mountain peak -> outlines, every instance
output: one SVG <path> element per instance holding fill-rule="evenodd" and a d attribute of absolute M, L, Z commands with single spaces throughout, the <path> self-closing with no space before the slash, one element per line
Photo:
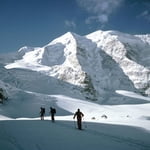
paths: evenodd
<path fill-rule="evenodd" d="M 55 39 L 51 42 L 48 45 L 52 45 L 57 43 L 63 43 L 64 44 L 68 43 L 70 40 L 75 40 L 75 37 L 80 35 L 77 35 L 76 33 L 73 33 L 73 32 L 68 32 L 62 35 L 63 35 Z M 47 46 L 47 45 L 46 46 Z"/>
<path fill-rule="evenodd" d="M 69 32 L 59 37 L 51 42 L 47 45 L 41 48 L 35 48 L 25 47 L 21 48 L 19 52 L 23 55 L 22 59 L 17 60 L 13 63 L 6 66 L 6 68 L 24 68 L 36 71 L 44 72 L 46 75 L 52 76 L 69 83 L 74 85 L 82 87 L 92 95 L 97 96 L 103 94 L 103 89 L 112 90 L 123 88 L 124 89 L 138 90 L 150 95 L 150 89 L 149 85 L 150 79 L 150 70 L 148 69 L 150 66 L 150 62 L 148 61 L 150 58 L 150 52 L 149 54 L 150 45 L 146 44 L 148 40 L 147 36 L 143 38 L 132 35 L 123 33 L 116 31 L 105 31 L 99 30 L 85 36 L 81 36 L 75 33 Z M 127 84 L 122 84 L 125 80 Z M 118 82 L 118 78 L 120 79 Z M 101 83 L 100 85 L 97 83 Z"/>

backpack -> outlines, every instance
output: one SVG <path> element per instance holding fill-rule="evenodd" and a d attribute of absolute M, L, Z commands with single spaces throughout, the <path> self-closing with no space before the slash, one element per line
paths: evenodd
<path fill-rule="evenodd" d="M 54 107 L 53 109 L 53 113 L 56 113 L 56 109 Z"/>
<path fill-rule="evenodd" d="M 45 113 L 45 108 L 42 108 L 42 112 Z"/>

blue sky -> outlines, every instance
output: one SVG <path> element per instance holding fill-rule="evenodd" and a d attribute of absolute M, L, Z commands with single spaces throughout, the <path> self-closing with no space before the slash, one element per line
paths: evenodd
<path fill-rule="evenodd" d="M 24 46 L 33 46 L 33 47 L 45 45 L 54 39 L 65 33 L 69 31 L 74 32 L 81 35 L 85 35 L 98 30 L 116 30 L 132 34 L 141 34 L 150 33 L 150 0 L 0 0 L 0 53 L 16 51 L 20 48 Z"/>

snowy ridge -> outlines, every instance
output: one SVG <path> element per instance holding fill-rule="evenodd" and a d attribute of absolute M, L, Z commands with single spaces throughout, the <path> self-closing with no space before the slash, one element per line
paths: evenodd
<path fill-rule="evenodd" d="M 124 72 L 134 84 L 134 86 L 138 89 L 145 90 L 145 93 L 149 95 L 150 87 L 150 69 L 148 69 L 150 65 L 148 59 L 150 59 L 150 45 L 143 43 L 144 40 L 147 44 L 149 40 L 150 42 L 150 35 L 140 36 L 138 37 L 149 37 L 149 38 L 143 38 L 143 40 L 142 40 L 138 38 L 133 35 L 125 34 L 119 32 L 109 31 L 105 32 L 101 31 L 98 31 L 91 34 L 87 35 L 87 37 L 97 44 L 98 48 L 99 47 L 115 60 L 120 66 Z M 142 53 L 143 58 L 139 58 L 141 54 Z"/>
<path fill-rule="evenodd" d="M 141 36 L 136 36 L 123 33 L 115 31 L 97 31 L 86 36 L 80 36 L 74 33 L 69 32 L 54 40 L 47 45 L 41 48 L 22 48 L 19 52 L 24 52 L 22 59 L 16 61 L 6 66 L 7 69 L 16 68 L 24 68 L 42 72 L 47 75 L 52 76 L 69 83 L 85 88 L 85 91 L 88 90 L 90 94 L 89 96 L 93 99 L 98 99 L 99 96 L 105 94 L 104 89 L 112 90 L 116 90 L 121 88 L 126 89 L 130 87 L 130 91 L 131 90 L 137 89 L 144 94 L 150 95 L 150 72 L 149 68 L 150 64 L 148 60 L 150 57 L 150 45 L 146 43 L 148 43 L 149 39 L 149 35 Z M 128 85 L 126 86 L 122 85 L 122 80 L 126 80 Z M 107 65 L 105 61 L 111 61 Z M 121 68 L 124 74 L 124 78 L 122 75 Z M 113 69 L 117 69 L 117 73 L 113 70 Z M 130 84 L 134 83 L 134 87 Z M 109 69 L 110 65 L 113 68 Z M 119 77 L 120 80 L 116 82 Z M 115 89 L 114 88 L 113 84 L 115 84 Z M 110 80 L 111 83 L 107 82 Z M 112 78 L 114 82 L 114 83 L 112 82 Z"/>
<path fill-rule="evenodd" d="M 150 34 L 145 34 L 147 35 L 134 35 L 139 38 L 145 43 L 149 45 L 150 45 Z"/>

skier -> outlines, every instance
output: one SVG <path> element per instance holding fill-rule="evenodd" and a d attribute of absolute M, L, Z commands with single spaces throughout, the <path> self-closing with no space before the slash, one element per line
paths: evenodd
<path fill-rule="evenodd" d="M 84 115 L 80 110 L 79 108 L 76 113 L 75 113 L 73 118 L 74 120 L 76 116 L 77 117 L 77 121 L 78 129 L 81 130 L 82 130 L 82 118 Z"/>
<path fill-rule="evenodd" d="M 50 111 L 52 123 L 53 122 L 55 121 L 54 115 L 56 114 L 56 109 L 52 107 L 50 107 Z"/>
<path fill-rule="evenodd" d="M 40 110 L 41 108 L 40 114 L 41 120 L 44 120 L 45 110 L 45 108 L 41 107 Z"/>

